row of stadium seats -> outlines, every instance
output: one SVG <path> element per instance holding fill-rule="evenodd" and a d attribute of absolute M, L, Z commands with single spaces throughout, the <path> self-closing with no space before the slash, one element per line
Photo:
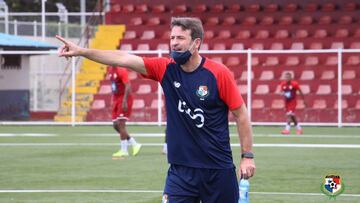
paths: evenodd
<path fill-rule="evenodd" d="M 170 12 L 175 14 L 188 13 L 196 13 L 211 12 L 215 13 L 230 12 L 249 12 L 253 13 L 264 12 L 295 12 L 299 11 L 306 12 L 314 12 L 318 11 L 327 12 L 333 12 L 337 10 L 349 11 L 353 11 L 357 9 L 359 5 L 356 1 L 348 2 L 342 5 L 338 5 L 332 2 L 328 2 L 323 4 L 311 3 L 304 5 L 300 5 L 296 3 L 289 3 L 284 5 L 280 5 L 275 3 L 271 3 L 266 5 L 262 5 L 255 3 L 244 6 L 239 4 L 225 5 L 222 3 L 212 4 L 205 4 L 187 5 L 183 4 L 172 6 L 170 7 L 164 4 L 142 4 L 144 3 L 136 4 L 134 2 L 130 4 L 124 4 L 124 1 L 113 1 L 111 8 L 111 12 L 132 13 L 148 13 L 146 12 L 161 13 Z"/>

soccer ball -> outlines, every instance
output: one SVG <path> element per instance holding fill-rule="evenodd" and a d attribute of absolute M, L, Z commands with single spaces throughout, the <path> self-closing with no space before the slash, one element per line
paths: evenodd
<path fill-rule="evenodd" d="M 329 185 L 331 189 L 336 189 L 337 185 L 334 181 L 330 181 L 332 182 L 329 182 Z"/>

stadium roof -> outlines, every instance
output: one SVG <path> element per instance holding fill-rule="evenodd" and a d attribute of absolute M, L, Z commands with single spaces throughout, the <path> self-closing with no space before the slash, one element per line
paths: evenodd
<path fill-rule="evenodd" d="M 0 49 L 7 50 L 42 50 L 57 49 L 57 47 L 53 45 L 43 42 L 32 40 L 22 37 L 1 33 L 0 34 Z"/>

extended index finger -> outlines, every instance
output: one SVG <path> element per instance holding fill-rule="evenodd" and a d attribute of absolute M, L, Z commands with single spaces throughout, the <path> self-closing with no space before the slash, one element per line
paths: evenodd
<path fill-rule="evenodd" d="M 68 40 L 66 40 L 60 36 L 58 35 L 54 36 L 59 40 L 65 44 L 69 43 L 66 41 Z"/>

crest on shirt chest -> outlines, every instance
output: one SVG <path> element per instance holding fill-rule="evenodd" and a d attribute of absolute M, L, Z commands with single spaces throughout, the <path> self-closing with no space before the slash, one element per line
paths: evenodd
<path fill-rule="evenodd" d="M 199 100 L 204 100 L 205 98 L 209 96 L 209 91 L 207 86 L 205 85 L 200 85 L 197 90 L 196 93 L 196 95 L 201 99 Z"/>

